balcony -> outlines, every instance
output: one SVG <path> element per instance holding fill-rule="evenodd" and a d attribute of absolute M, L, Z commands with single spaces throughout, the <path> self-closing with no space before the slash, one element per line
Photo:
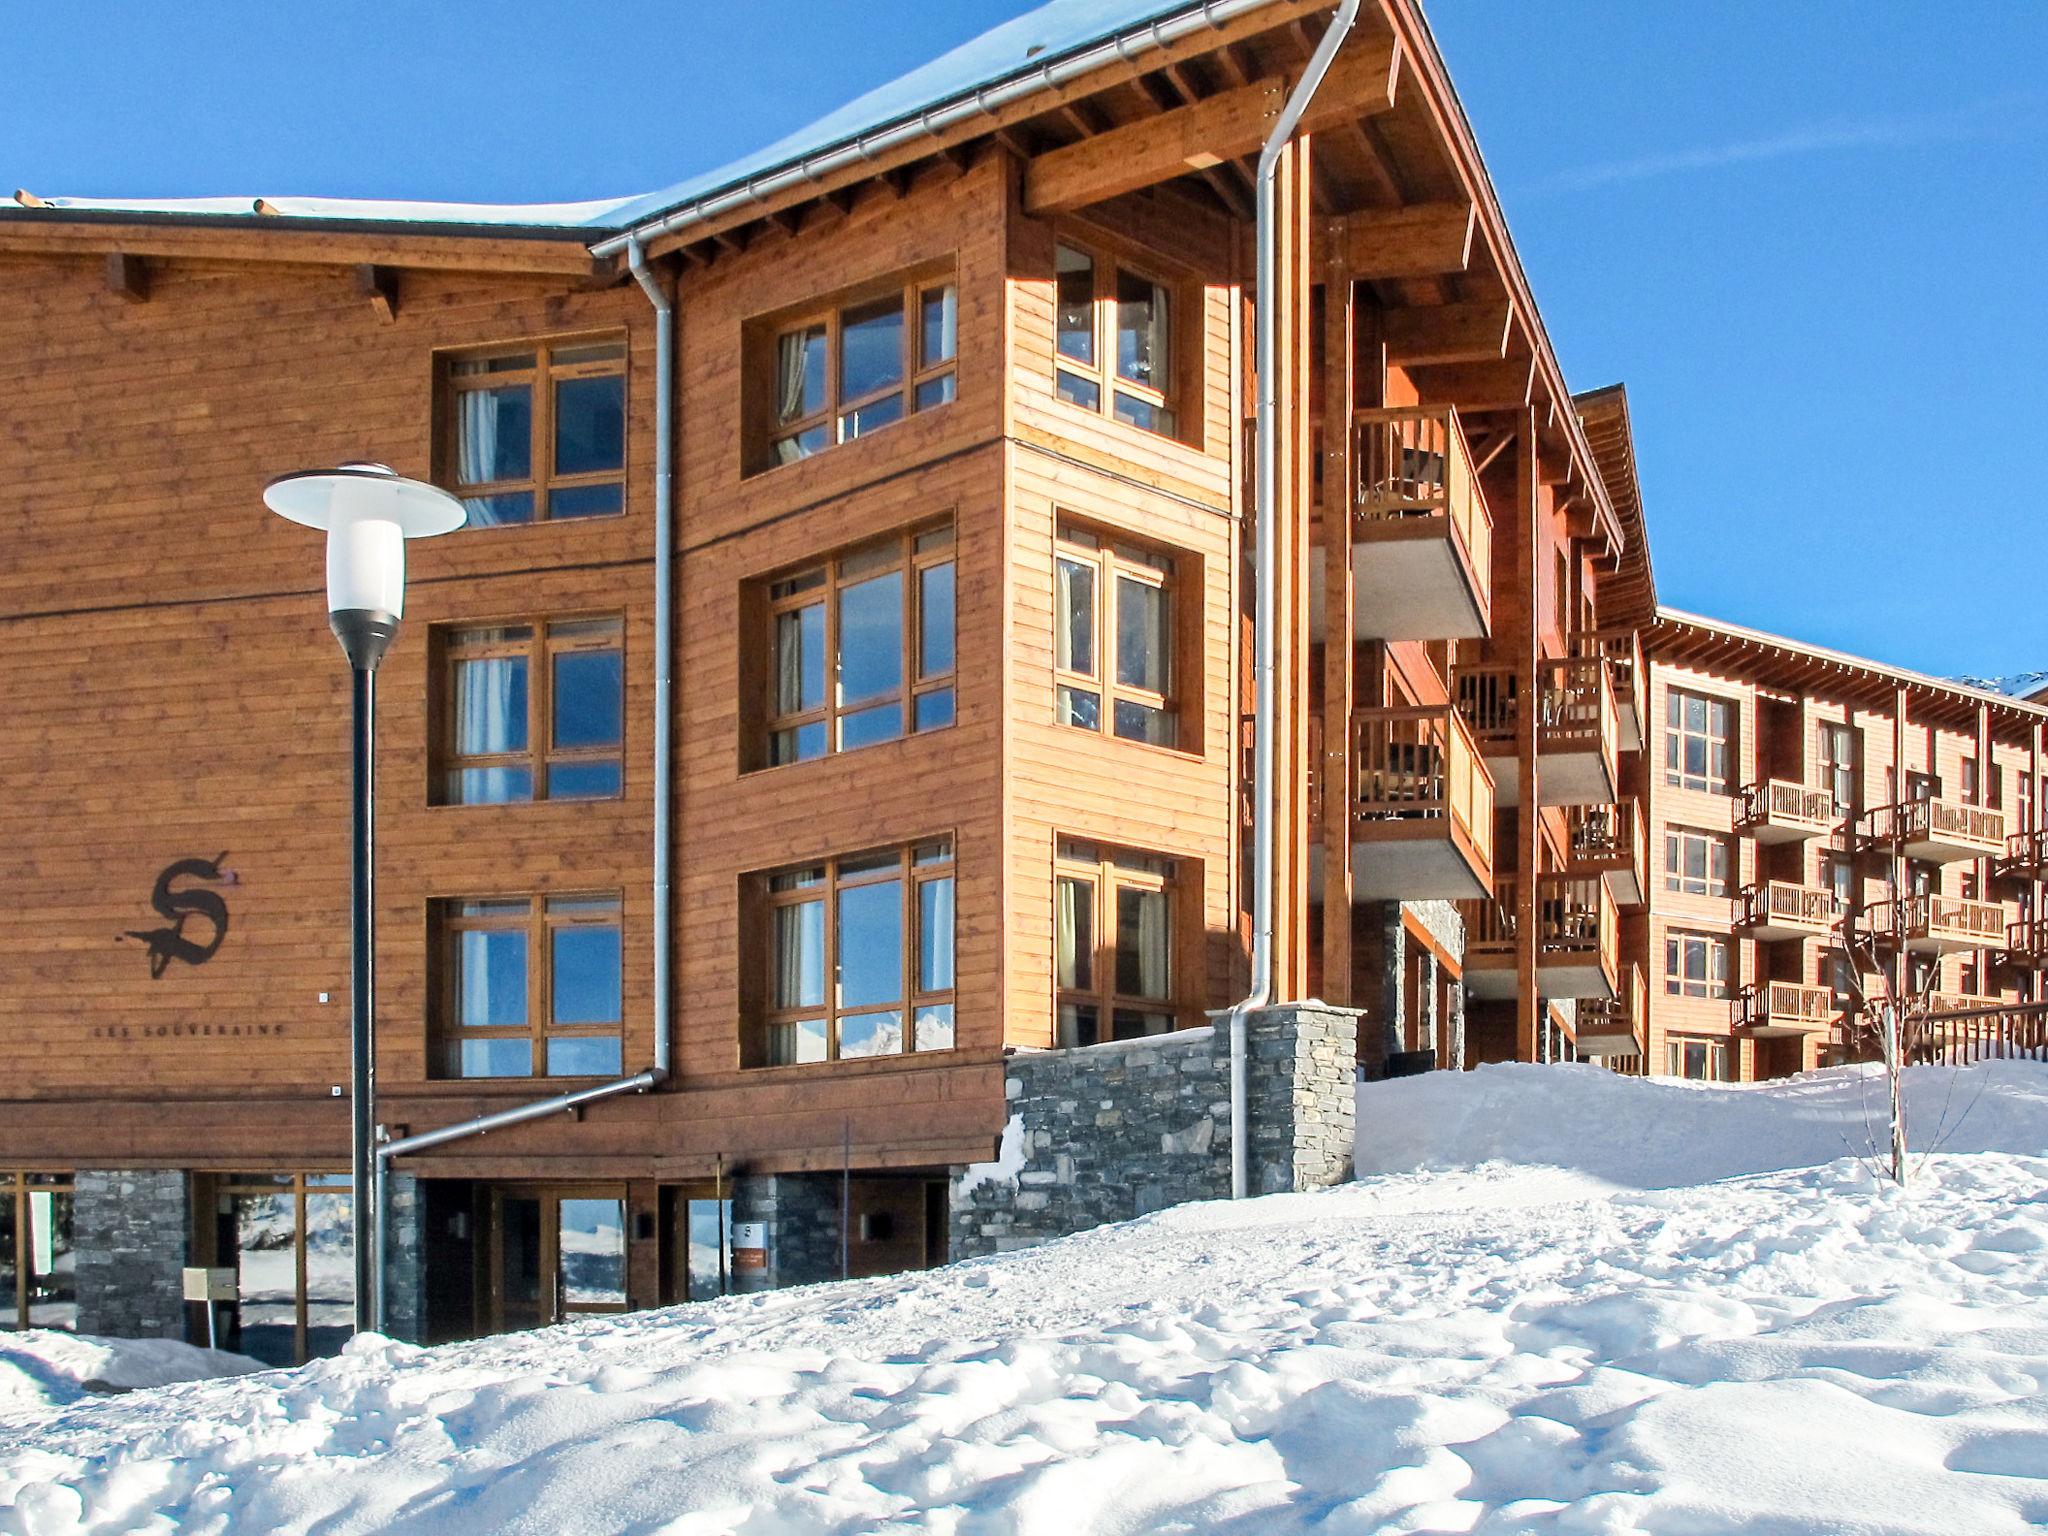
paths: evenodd
<path fill-rule="evenodd" d="M 2022 916 L 2008 924 L 2005 946 L 2005 964 L 2020 970 L 2048 970 L 2048 918 Z"/>
<path fill-rule="evenodd" d="M 1742 787 L 1735 822 L 1736 831 L 1761 843 L 1776 844 L 1829 835 L 1840 818 L 1831 791 L 1772 778 Z"/>
<path fill-rule="evenodd" d="M 1610 668 L 1602 658 L 1549 658 L 1538 663 L 1536 688 L 1538 771 L 1542 805 L 1597 805 L 1614 803 L 1618 798 L 1617 743 L 1619 728 Z M 1518 751 L 1522 684 L 1512 663 L 1489 662 L 1457 666 L 1453 671 L 1456 703 L 1492 773 L 1499 806 L 1515 806 L 1522 803 Z"/>
<path fill-rule="evenodd" d="M 1999 866 L 1999 873 L 2017 879 L 2048 879 L 2048 824 L 2031 830 L 2014 832 L 2008 835 L 2005 855 Z"/>
<path fill-rule="evenodd" d="M 1451 705 L 1362 709 L 1352 713 L 1350 767 L 1353 774 L 1352 853 L 1354 896 L 1357 900 L 1471 899 L 1486 896 L 1492 889 L 1493 782 L 1468 729 Z"/>
<path fill-rule="evenodd" d="M 1736 996 L 1733 1014 L 1734 1027 L 1757 1037 L 1802 1036 L 1830 1031 L 1840 1010 L 1829 987 L 1767 980 L 1744 987 Z"/>
<path fill-rule="evenodd" d="M 1647 715 L 1647 670 L 1642 653 L 1640 634 L 1634 630 L 1606 630 L 1580 633 L 1571 638 L 1571 654 L 1576 657 L 1605 659 L 1610 669 L 1616 703 L 1620 750 L 1639 751 L 1644 747 Z"/>
<path fill-rule="evenodd" d="M 1911 799 L 1902 803 L 1880 807 L 1871 812 L 1869 842 L 1889 845 L 1896 837 L 1906 858 L 1937 863 L 2003 858 L 2008 853 L 2004 814 L 1999 810 L 1946 800 Z"/>
<path fill-rule="evenodd" d="M 1939 895 L 1925 894 L 1906 898 L 1902 903 L 1882 902 L 1871 908 L 1871 927 L 1878 939 L 1890 943 L 1902 942 L 1907 950 L 1922 953 L 1943 953 L 1971 949 L 2000 949 L 2007 946 L 2011 911 L 2002 904 Z"/>
<path fill-rule="evenodd" d="M 1434 640 L 1484 637 L 1490 633 L 1492 530 L 1490 515 L 1456 411 L 1448 407 L 1366 410 L 1354 414 L 1354 458 L 1357 476 L 1352 535 L 1356 633 L 1361 639 Z"/>
<path fill-rule="evenodd" d="M 1737 926 L 1748 930 L 1751 938 L 1762 943 L 1828 936 L 1842 914 L 1835 892 L 1829 889 L 1806 887 L 1779 881 L 1765 881 L 1742 889 L 1738 901 Z"/>
<path fill-rule="evenodd" d="M 1615 904 L 1603 880 L 1551 873 L 1539 878 L 1536 907 L 1536 964 L 1538 993 L 1549 998 L 1606 999 L 1615 995 L 1619 982 L 1618 921 Z M 1495 876 L 1496 897 L 1459 903 L 1466 926 L 1465 982 L 1469 993 L 1479 998 L 1512 999 L 1519 994 L 1517 876 Z"/>
<path fill-rule="evenodd" d="M 1570 843 L 1566 870 L 1574 875 L 1596 876 L 1604 880 L 1618 906 L 1633 906 L 1645 901 L 1647 861 L 1647 829 L 1634 801 L 1623 801 L 1608 805 L 1573 807 L 1568 814 Z"/>
<path fill-rule="evenodd" d="M 1635 1057 L 1642 1053 L 1647 1027 L 1647 993 L 1643 966 L 1637 961 L 1623 968 L 1615 995 L 1607 999 L 1581 999 L 1577 1004 L 1576 1043 L 1581 1054 L 1609 1059 Z"/>

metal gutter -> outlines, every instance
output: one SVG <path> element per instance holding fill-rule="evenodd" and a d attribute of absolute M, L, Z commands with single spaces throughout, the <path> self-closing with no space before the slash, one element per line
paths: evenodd
<path fill-rule="evenodd" d="M 824 149 L 720 191 L 707 194 L 592 245 L 592 253 L 601 259 L 615 255 L 635 241 L 644 242 L 674 234 L 868 162 L 888 151 L 911 144 L 1150 49 L 1161 48 L 1199 31 L 1215 29 L 1238 16 L 1277 4 L 1279 0 L 1210 0 L 1171 17 L 1158 19 L 1063 56 L 1054 57 L 1032 69 L 928 107 L 915 116 Z"/>
<path fill-rule="evenodd" d="M 1274 702 L 1276 575 L 1276 506 L 1278 487 L 1278 450 L 1273 427 L 1278 402 L 1277 338 L 1272 314 L 1277 276 L 1276 173 L 1280 156 L 1355 21 L 1360 0 L 1343 0 L 1261 150 L 1256 176 L 1256 481 L 1256 592 L 1254 622 L 1254 687 L 1252 931 L 1251 972 L 1248 995 L 1223 1013 L 1229 1032 L 1232 1199 L 1249 1194 L 1247 1084 L 1247 1016 L 1272 1001 L 1274 807 Z"/>

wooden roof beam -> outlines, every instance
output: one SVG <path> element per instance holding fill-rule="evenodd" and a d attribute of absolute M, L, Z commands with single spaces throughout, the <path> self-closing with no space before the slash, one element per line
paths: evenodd
<path fill-rule="evenodd" d="M 1416 204 L 1391 210 L 1354 213 L 1345 218 L 1345 252 L 1341 265 L 1355 280 L 1368 281 L 1439 276 L 1464 271 L 1470 261 L 1475 225 L 1475 208 L 1469 201 L 1454 201 Z"/>
<path fill-rule="evenodd" d="M 1462 413 L 1520 409 L 1531 403 L 1536 360 L 1531 356 L 1494 362 L 1461 364 L 1416 369 L 1412 375 L 1423 404 L 1451 404 Z"/>
<path fill-rule="evenodd" d="M 1505 358 L 1514 315 L 1513 305 L 1504 300 L 1386 310 L 1381 324 L 1390 363 L 1405 367 L 1498 361 Z"/>
<path fill-rule="evenodd" d="M 0 225 L 0 253 L 52 254 L 97 257 L 116 251 L 131 259 L 305 265 L 341 268 L 367 263 L 412 270 L 554 274 L 580 278 L 588 273 L 591 259 L 587 241 L 572 235 L 526 238 L 484 233 L 406 232 L 297 228 L 295 219 L 266 217 L 258 229 L 254 215 L 241 226 L 208 224 L 120 223 L 92 220 L 11 219 Z"/>
<path fill-rule="evenodd" d="M 1258 150 L 1285 103 L 1290 81 L 1275 74 L 1101 133 L 1036 157 L 1027 169 L 1024 200 L 1027 212 L 1044 214 L 1076 209 Z M 1357 42 L 1334 62 L 1300 127 L 1308 133 L 1391 107 L 1398 52 L 1390 37 Z"/>
<path fill-rule="evenodd" d="M 129 303 L 143 303 L 149 296 L 148 272 L 142 258 L 117 250 L 108 253 L 105 259 L 105 280 L 108 290 Z"/>
<path fill-rule="evenodd" d="M 384 322 L 389 323 L 395 320 L 398 308 L 399 292 L 398 274 L 393 268 L 376 264 L 358 264 L 352 270 L 353 286 L 358 297 L 367 300 L 374 313 Z"/>

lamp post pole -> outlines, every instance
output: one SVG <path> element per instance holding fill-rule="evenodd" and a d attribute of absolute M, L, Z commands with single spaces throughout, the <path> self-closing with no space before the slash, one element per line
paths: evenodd
<path fill-rule="evenodd" d="M 351 664 L 353 733 L 351 845 L 351 1124 L 354 1287 L 354 1323 L 357 1333 L 385 1327 L 381 1245 L 384 1198 L 381 1167 L 374 1148 L 376 1113 L 374 1018 L 375 1014 L 374 816 L 375 659 L 367 665 Z"/>
<path fill-rule="evenodd" d="M 326 531 L 329 622 L 351 668 L 352 760 L 350 956 L 351 1143 L 355 1330 L 380 1332 L 386 1327 L 385 1194 L 381 1160 L 376 1156 L 375 1039 L 374 792 L 375 670 L 396 635 L 403 609 L 405 541 L 452 531 L 466 520 L 463 503 L 432 485 L 406 479 L 382 464 L 351 463 L 329 470 L 300 471 L 274 479 L 263 492 L 266 505 L 291 521 Z"/>

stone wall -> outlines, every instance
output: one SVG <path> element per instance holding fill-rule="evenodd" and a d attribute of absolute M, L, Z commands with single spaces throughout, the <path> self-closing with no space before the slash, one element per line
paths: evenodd
<path fill-rule="evenodd" d="M 1201 1029 L 1075 1049 L 1015 1053 L 1005 1063 L 1009 1116 L 997 1163 L 970 1166 L 955 1176 L 951 1204 L 951 1252 L 955 1259 L 1025 1247 L 1065 1234 L 1193 1200 L 1225 1198 L 1230 1194 L 1229 1040 L 1221 1023 Z M 1248 1179 L 1253 1194 L 1320 1187 L 1350 1177 L 1358 1013 L 1312 1003 L 1272 1008 L 1253 1015 L 1248 1022 Z"/>
<path fill-rule="evenodd" d="M 189 1215 L 188 1183 L 182 1170 L 81 1170 L 75 1174 L 72 1226 L 78 1301 L 78 1328 L 80 1333 L 131 1338 L 184 1338 L 187 1331 L 181 1272 L 186 1262 Z"/>
<path fill-rule="evenodd" d="M 769 1269 L 734 1272 L 735 1290 L 749 1292 L 837 1279 L 841 1276 L 841 1179 L 836 1175 L 746 1175 L 733 1180 L 733 1224 L 760 1223 L 767 1228 Z"/>
<path fill-rule="evenodd" d="M 425 1311 L 425 1279 L 422 1254 L 425 1214 L 419 1179 L 411 1173 L 385 1169 L 386 1228 L 384 1333 L 390 1337 L 417 1343 L 423 1338 Z"/>

